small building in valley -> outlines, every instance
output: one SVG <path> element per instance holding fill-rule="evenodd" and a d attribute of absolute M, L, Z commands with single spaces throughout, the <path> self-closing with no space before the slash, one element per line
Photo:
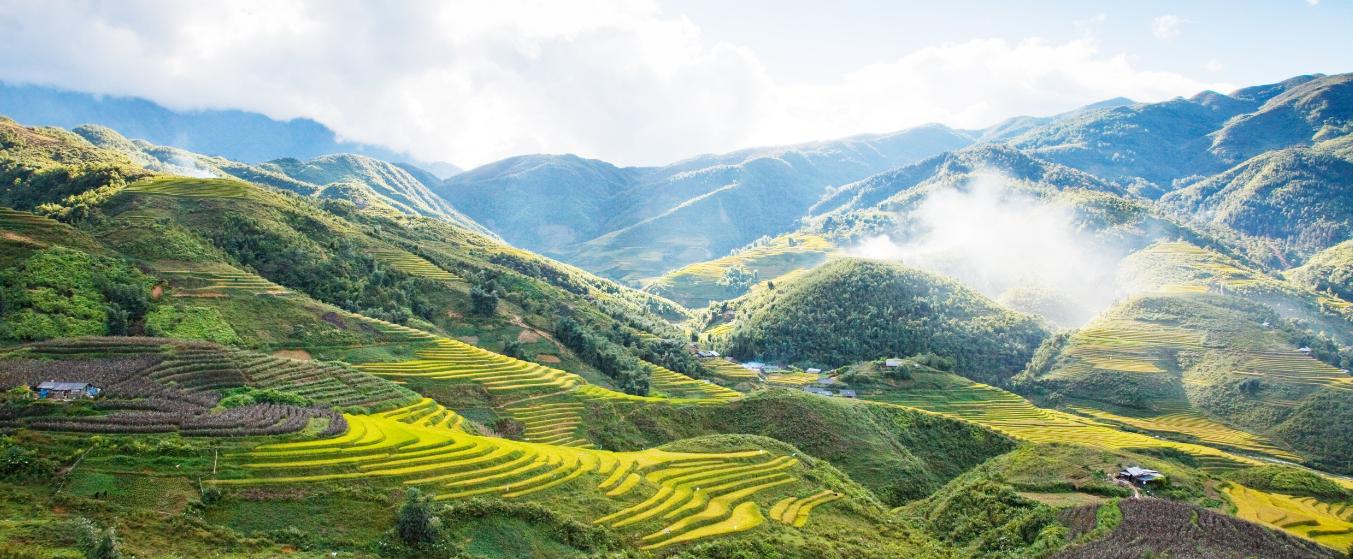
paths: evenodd
<path fill-rule="evenodd" d="M 903 359 L 886 359 L 883 366 L 890 368 L 900 367 L 903 363 Z"/>
<path fill-rule="evenodd" d="M 1136 485 L 1144 486 L 1152 482 L 1164 479 L 1164 475 L 1157 471 L 1135 466 L 1130 466 L 1120 472 L 1117 476 L 1118 479 L 1128 481 Z"/>
<path fill-rule="evenodd" d="M 1308 355 L 1312 353 L 1312 349 L 1309 346 L 1300 347 L 1297 351 L 1300 353 Z"/>
<path fill-rule="evenodd" d="M 102 390 L 91 383 L 81 382 L 61 382 L 53 380 L 49 380 L 38 385 L 37 389 L 38 397 L 42 399 L 67 400 L 95 398 Z"/>
<path fill-rule="evenodd" d="M 707 350 L 701 350 L 697 352 L 697 357 L 703 359 L 710 359 L 717 358 L 721 355 L 717 351 Z"/>
<path fill-rule="evenodd" d="M 846 398 L 853 398 L 851 399 L 857 398 L 856 391 L 847 389 L 845 390 L 839 390 L 839 396 Z"/>
<path fill-rule="evenodd" d="M 806 386 L 802 389 L 806 392 L 817 395 L 822 396 L 831 396 L 833 395 L 831 391 L 826 389 L 813 386 Z"/>
<path fill-rule="evenodd" d="M 819 374 L 823 371 L 819 368 L 809 368 L 804 372 L 811 374 Z"/>

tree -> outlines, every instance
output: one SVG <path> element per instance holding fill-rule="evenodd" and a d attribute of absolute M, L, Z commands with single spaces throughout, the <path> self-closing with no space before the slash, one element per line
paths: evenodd
<path fill-rule="evenodd" d="M 416 488 L 411 488 L 406 493 L 406 500 L 398 512 L 396 520 L 396 531 L 401 541 L 411 547 L 417 547 L 435 542 L 438 538 L 441 525 L 440 520 L 433 512 L 430 498 L 423 495 L 421 491 Z"/>
<path fill-rule="evenodd" d="M 470 293 L 473 311 L 476 314 L 487 316 L 491 316 L 496 313 L 499 297 L 496 291 L 490 287 L 486 289 L 476 286 L 471 289 Z"/>

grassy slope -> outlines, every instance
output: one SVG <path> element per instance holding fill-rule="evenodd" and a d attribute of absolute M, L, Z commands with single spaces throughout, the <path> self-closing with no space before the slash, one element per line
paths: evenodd
<path fill-rule="evenodd" d="M 732 299 L 745 293 L 749 287 L 723 281 L 728 270 L 738 267 L 757 274 L 757 281 L 772 281 L 794 271 L 813 267 L 823 262 L 834 249 L 831 243 L 819 236 L 807 235 L 784 235 L 738 250 L 727 256 L 685 266 L 667 273 L 645 287 L 645 291 L 665 297 L 692 309 L 703 308 L 711 302 Z"/>

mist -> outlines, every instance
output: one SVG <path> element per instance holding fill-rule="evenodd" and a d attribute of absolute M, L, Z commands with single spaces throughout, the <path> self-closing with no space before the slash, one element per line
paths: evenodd
<path fill-rule="evenodd" d="M 896 262 L 954 278 L 1013 309 L 1039 314 L 1062 327 L 1077 327 L 1111 305 L 1117 294 L 1114 280 L 1118 263 L 1127 252 L 1098 241 L 1078 226 L 1073 209 L 1063 204 L 1047 201 L 1011 187 L 1012 179 L 996 173 L 981 172 L 961 188 L 950 188 L 928 195 L 909 216 L 911 223 L 906 232 L 868 238 L 846 252 L 855 256 Z"/>
<path fill-rule="evenodd" d="M 200 166 L 194 158 L 186 156 L 180 153 L 165 163 L 170 167 L 169 171 L 178 175 L 194 178 L 217 178 L 217 174 Z"/>

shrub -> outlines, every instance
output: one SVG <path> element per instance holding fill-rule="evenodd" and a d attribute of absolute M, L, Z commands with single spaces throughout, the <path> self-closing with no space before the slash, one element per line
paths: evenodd
<path fill-rule="evenodd" d="M 397 515 L 395 529 L 397 534 L 402 542 L 412 548 L 434 543 L 438 540 L 442 521 L 433 514 L 431 500 L 416 488 L 411 488 L 406 493 L 406 500 L 399 510 Z"/>

